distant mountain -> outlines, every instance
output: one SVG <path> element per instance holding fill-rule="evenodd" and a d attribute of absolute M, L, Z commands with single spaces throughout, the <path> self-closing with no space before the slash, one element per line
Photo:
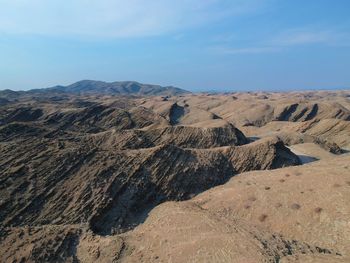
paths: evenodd
<path fill-rule="evenodd" d="M 143 84 L 133 81 L 111 82 L 96 81 L 90 80 L 83 80 L 67 86 L 57 86 L 40 90 L 43 91 L 49 91 L 69 93 L 80 94 L 94 94 L 117 95 L 177 95 L 191 93 L 185 90 L 171 86 L 162 87 L 161 85 Z"/>
<path fill-rule="evenodd" d="M 0 98 L 5 99 L 13 99 L 17 98 L 20 94 L 22 92 L 15 91 L 8 89 L 4 89 L 6 90 L 0 90 Z"/>
<path fill-rule="evenodd" d="M 52 87 L 40 89 L 34 89 L 27 91 L 0 90 L 0 97 L 8 99 L 15 99 L 19 97 L 26 96 L 55 95 L 74 94 L 87 95 L 91 94 L 98 95 L 98 94 L 105 95 L 122 95 L 151 96 L 173 96 L 185 94 L 189 94 L 190 92 L 176 87 L 170 86 L 166 86 L 164 87 L 159 85 L 145 84 L 140 83 L 133 81 L 112 82 L 108 82 L 89 80 L 82 80 L 67 86 L 62 86 L 60 85 Z"/>
<path fill-rule="evenodd" d="M 8 100 L 4 98 L 1 98 L 0 96 L 0 106 L 5 105 L 9 103 L 9 100 Z"/>

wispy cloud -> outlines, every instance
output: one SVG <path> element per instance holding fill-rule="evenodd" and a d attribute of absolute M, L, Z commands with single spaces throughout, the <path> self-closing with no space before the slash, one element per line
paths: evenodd
<path fill-rule="evenodd" d="M 350 34 L 344 32 L 328 29 L 330 30 L 314 30 L 307 28 L 303 29 L 290 29 L 277 34 L 267 39 L 254 40 L 255 44 L 254 46 L 235 46 L 235 41 L 224 39 L 221 41 L 222 45 L 218 45 L 210 48 L 210 49 L 222 54 L 256 54 L 278 52 L 291 49 L 297 46 L 311 46 L 320 45 L 332 47 L 350 47 Z M 230 45 L 226 43 L 230 41 Z"/>
<path fill-rule="evenodd" d="M 277 52 L 281 50 L 279 47 L 252 47 L 238 48 L 223 46 L 215 46 L 217 47 L 213 47 L 210 49 L 221 54 L 228 54 L 226 55 L 235 54 L 255 54 L 268 53 Z"/>
<path fill-rule="evenodd" d="M 344 38 L 343 40 L 344 35 L 336 31 L 332 30 L 323 30 L 301 29 L 292 29 L 281 33 L 270 40 L 269 43 L 274 45 L 283 46 L 295 46 L 300 45 L 319 44 L 330 45 L 343 44 Z"/>
<path fill-rule="evenodd" d="M 159 35 L 183 29 L 207 24 L 226 17 L 252 11 L 260 5 L 258 0 L 234 0 L 230 1 L 224 0 L 154 0 L 150 1 L 140 0 L 72 0 L 68 1 L 56 0 L 0 0 L 0 33 L 13 34 L 30 34 L 56 36 L 86 36 L 109 37 L 137 37 Z"/>

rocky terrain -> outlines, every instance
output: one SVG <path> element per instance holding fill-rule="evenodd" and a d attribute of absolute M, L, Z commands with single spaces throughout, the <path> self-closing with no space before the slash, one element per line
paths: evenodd
<path fill-rule="evenodd" d="M 350 146 L 350 91 L 277 93 L 192 94 L 176 88 L 125 82 L 112 83 L 83 81 L 69 86 L 23 92 L 1 91 L 0 99 L 0 257 L 2 262 L 349 262 L 350 186 L 349 154 Z"/>

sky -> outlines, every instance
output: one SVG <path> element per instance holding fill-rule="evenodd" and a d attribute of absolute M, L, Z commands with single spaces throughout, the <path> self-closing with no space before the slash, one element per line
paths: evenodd
<path fill-rule="evenodd" d="M 314 89 L 350 89 L 350 0 L 344 0 L 147 0 L 72 0 L 68 1 L 56 0 L 0 0 L 0 89 L 24 90 L 69 84 L 84 79 L 111 81 L 133 80 L 145 83 L 175 86 L 193 91 L 224 91 L 269 90 L 276 91 Z"/>

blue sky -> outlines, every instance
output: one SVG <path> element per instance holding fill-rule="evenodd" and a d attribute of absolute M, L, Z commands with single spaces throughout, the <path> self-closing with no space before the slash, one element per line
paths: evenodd
<path fill-rule="evenodd" d="M 176 86 L 195 91 L 210 90 L 288 90 L 350 88 L 350 0 L 161 0 L 89 0 L 0 0 L 0 89 L 26 89 L 47 87 L 59 84 L 66 85 L 82 79 L 90 79 L 110 81 L 123 80 L 135 80 L 141 82 Z"/>

